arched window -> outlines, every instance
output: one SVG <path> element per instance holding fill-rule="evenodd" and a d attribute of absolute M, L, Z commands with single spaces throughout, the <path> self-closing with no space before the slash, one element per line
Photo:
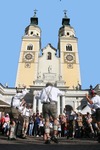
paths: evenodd
<path fill-rule="evenodd" d="M 27 50 L 33 50 L 33 45 L 28 45 L 27 48 Z"/>
<path fill-rule="evenodd" d="M 66 47 L 66 51 L 72 51 L 72 45 L 70 44 L 69 43 Z"/>
<path fill-rule="evenodd" d="M 51 52 L 48 52 L 47 55 L 47 60 L 51 60 L 52 55 Z"/>

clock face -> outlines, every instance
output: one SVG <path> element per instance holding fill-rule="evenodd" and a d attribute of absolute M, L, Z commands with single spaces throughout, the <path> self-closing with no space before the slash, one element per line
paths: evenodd
<path fill-rule="evenodd" d="M 30 54 L 26 54 L 25 57 L 25 59 L 29 60 L 32 59 L 32 55 Z"/>
<path fill-rule="evenodd" d="M 34 56 L 33 55 L 32 53 L 27 53 L 24 55 L 24 59 L 27 61 L 32 61 Z"/>
<path fill-rule="evenodd" d="M 65 57 L 65 61 L 69 62 L 70 63 L 74 62 L 74 55 L 72 54 L 66 54 Z"/>
<path fill-rule="evenodd" d="M 66 56 L 66 58 L 68 61 L 72 61 L 73 59 L 73 55 L 70 55 L 70 54 Z"/>

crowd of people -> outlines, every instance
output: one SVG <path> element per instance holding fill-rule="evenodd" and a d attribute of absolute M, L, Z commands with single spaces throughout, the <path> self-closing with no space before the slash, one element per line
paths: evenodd
<path fill-rule="evenodd" d="M 57 97 L 59 96 L 63 96 L 65 93 L 54 86 L 50 83 L 47 83 L 45 88 L 42 89 L 39 93 L 35 93 L 35 98 L 43 103 L 43 111 L 41 112 L 40 113 L 38 109 L 36 113 L 33 112 L 32 105 L 28 104 L 24 99 L 24 96 L 30 91 L 28 91 L 25 86 L 24 89 L 20 92 L 19 93 L 16 89 L 16 95 L 13 97 L 11 107 L 11 112 L 10 114 L 6 113 L 6 114 L 2 113 L 2 116 L 0 120 L 0 129 L 2 134 L 7 136 L 9 140 L 14 140 L 18 137 L 25 138 L 28 136 L 39 137 L 43 137 L 45 144 L 50 144 L 51 140 L 56 143 L 60 142 L 58 141 L 59 137 L 66 137 L 66 139 L 83 138 L 87 138 L 85 137 L 92 138 L 98 138 L 98 142 L 100 142 L 100 98 L 94 90 L 91 91 L 90 95 L 86 94 L 86 98 L 88 102 L 88 104 L 94 112 L 95 113 L 91 114 L 88 112 L 84 115 L 79 112 L 78 113 L 73 110 L 71 110 L 68 114 L 65 108 L 63 114 L 59 114 L 59 116 L 57 116 Z"/>
<path fill-rule="evenodd" d="M 98 135 L 99 129 L 95 119 L 95 116 L 92 116 L 88 111 L 86 115 L 82 115 L 81 113 L 72 112 L 70 115 L 66 114 L 60 114 L 57 119 L 57 132 L 56 136 L 59 138 L 60 137 L 66 137 L 66 139 L 83 138 L 96 138 Z M 2 134 L 7 136 L 10 140 L 18 138 L 16 137 L 26 138 L 26 136 L 40 137 L 44 137 L 45 131 L 45 118 L 44 118 L 42 113 L 38 113 L 40 112 L 38 110 L 37 113 L 33 113 L 33 115 L 30 115 L 29 120 L 25 119 L 24 119 L 22 115 L 19 115 L 17 122 L 10 118 L 10 115 L 7 113 L 6 115 L 2 115 L 2 117 L 0 121 L 1 132 Z M 53 130 L 54 122 L 52 117 L 50 117 L 49 124 L 49 129 L 50 127 L 49 134 L 49 138 L 53 136 Z M 16 134 L 14 131 L 16 126 Z M 58 142 L 56 141 L 55 141 L 56 143 Z M 26 117 L 27 119 L 27 116 Z"/>

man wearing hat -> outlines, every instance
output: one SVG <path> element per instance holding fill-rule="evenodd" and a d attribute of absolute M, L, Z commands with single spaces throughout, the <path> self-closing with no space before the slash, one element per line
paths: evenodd
<path fill-rule="evenodd" d="M 86 93 L 86 98 L 91 107 L 91 108 L 95 110 L 96 118 L 96 120 L 99 130 L 98 132 L 99 132 L 98 136 L 99 134 L 98 141 L 99 143 L 100 141 L 100 96 L 96 94 L 98 93 L 94 90 L 91 90 L 89 95 L 87 94 Z"/>

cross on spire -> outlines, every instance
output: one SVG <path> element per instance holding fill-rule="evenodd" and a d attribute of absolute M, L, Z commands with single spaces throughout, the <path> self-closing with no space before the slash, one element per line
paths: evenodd
<path fill-rule="evenodd" d="M 35 8 L 34 13 L 34 17 L 36 17 L 36 14 L 37 10 Z"/>
<path fill-rule="evenodd" d="M 66 18 L 67 18 L 66 12 L 68 11 L 66 10 L 64 10 L 65 19 Z"/>

